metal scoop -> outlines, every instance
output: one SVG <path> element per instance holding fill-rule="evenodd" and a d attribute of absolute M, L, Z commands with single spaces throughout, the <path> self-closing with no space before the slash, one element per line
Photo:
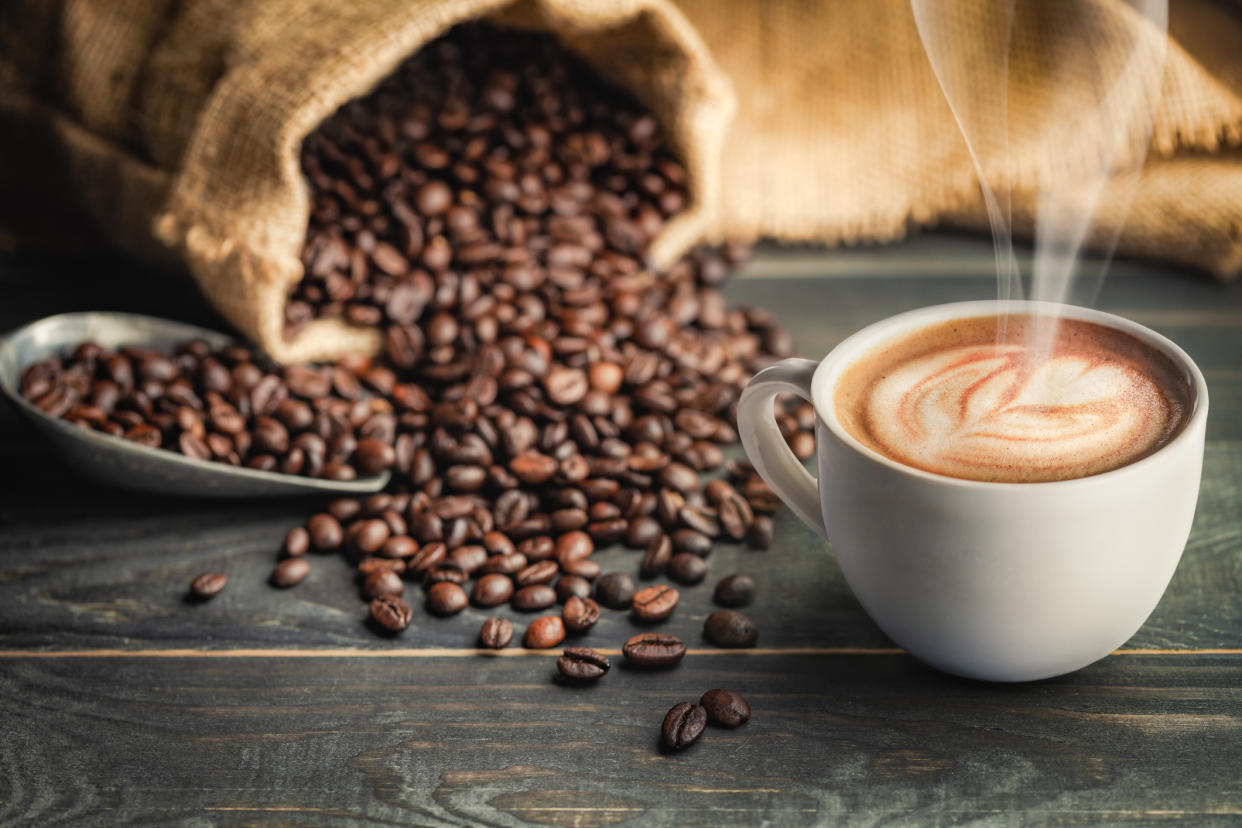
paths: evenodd
<path fill-rule="evenodd" d="M 43 412 L 20 394 L 20 377 L 30 364 L 48 357 L 66 354 L 83 341 L 93 341 L 109 348 L 137 345 L 167 350 L 186 340 L 200 339 L 217 348 L 233 343 L 227 335 L 195 326 L 136 314 L 105 312 L 55 314 L 8 333 L 0 343 L 0 389 L 27 418 L 49 438 L 73 471 L 114 487 L 157 494 L 205 497 L 270 497 L 317 493 L 369 494 L 381 490 L 389 481 L 389 473 L 345 482 L 262 471 L 216 462 L 194 459 L 167 449 L 154 448 L 77 426 Z"/>

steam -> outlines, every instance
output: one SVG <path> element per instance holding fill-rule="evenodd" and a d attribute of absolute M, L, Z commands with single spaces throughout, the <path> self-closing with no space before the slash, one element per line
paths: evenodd
<path fill-rule="evenodd" d="M 1034 191 L 1034 260 L 1028 288 L 1031 299 L 1062 303 L 1094 304 L 1117 241 L 1117 227 L 1107 239 L 1092 234 L 1094 216 L 1103 196 L 1117 200 L 1124 217 L 1141 173 L 1160 100 L 1167 45 L 1167 0 L 1001 0 L 980 4 L 946 3 L 941 0 L 911 0 L 914 18 L 931 67 L 963 135 L 981 187 L 995 246 L 998 297 L 1007 316 L 1009 300 L 1023 298 L 1024 284 L 1012 244 L 1012 193 L 1017 186 Z M 1033 359 L 1042 361 L 1055 339 L 1056 318 L 1030 328 L 1028 346 Z M 1094 274 L 1080 274 L 1082 246 L 1089 238 L 1104 255 Z M 1016 112 L 1039 115 L 1012 130 L 1011 101 Z M 1045 34 L 1054 25 L 1059 33 L 1054 40 Z M 998 338 L 1006 340 L 1004 324 Z"/>

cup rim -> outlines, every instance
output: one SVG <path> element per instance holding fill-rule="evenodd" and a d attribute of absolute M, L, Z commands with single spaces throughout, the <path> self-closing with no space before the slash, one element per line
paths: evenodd
<path fill-rule="evenodd" d="M 1050 487 L 1088 486 L 1137 472 L 1166 455 L 1172 449 L 1193 439 L 1208 412 L 1208 390 L 1201 370 L 1185 351 L 1170 339 L 1134 321 L 1107 312 L 1075 305 L 1044 301 L 988 299 L 949 303 L 919 308 L 894 315 L 873 323 L 850 335 L 831 350 L 816 367 L 811 384 L 811 401 L 820 422 L 844 444 L 867 459 L 909 476 L 959 488 L 1007 490 L 1018 488 L 1046 490 Z M 928 471 L 903 464 L 865 445 L 846 430 L 837 419 L 833 399 L 836 382 L 855 356 L 868 347 L 919 327 L 959 318 L 1001 314 L 1037 313 L 1041 311 L 1078 320 L 1096 323 L 1131 335 L 1165 354 L 1185 372 L 1191 388 L 1190 410 L 1180 431 L 1167 443 L 1149 455 L 1111 470 L 1081 477 L 1050 481 L 1020 482 L 972 480 Z"/>

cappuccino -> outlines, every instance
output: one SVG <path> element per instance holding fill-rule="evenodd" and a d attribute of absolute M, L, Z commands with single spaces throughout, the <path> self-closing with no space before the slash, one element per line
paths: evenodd
<path fill-rule="evenodd" d="M 1192 392 L 1185 376 L 1166 355 L 1129 334 L 1096 323 L 1067 319 L 1058 322 L 1026 316 L 1008 316 L 1004 343 L 997 343 L 1001 316 L 981 316 L 934 324 L 875 347 L 846 369 L 835 385 L 833 400 L 837 420 L 861 444 L 900 463 L 929 472 L 969 480 L 1020 483 L 1075 479 L 1116 469 L 1152 454 L 1176 435 L 1186 420 Z M 1029 345 L 1037 322 L 1057 325 L 1051 345 L 1037 352 Z"/>

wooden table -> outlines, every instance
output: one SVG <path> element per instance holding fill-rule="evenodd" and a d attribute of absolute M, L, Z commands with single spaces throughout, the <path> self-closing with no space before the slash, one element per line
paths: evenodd
<path fill-rule="evenodd" d="M 400 640 L 380 640 L 368 631 L 344 561 L 320 558 L 309 581 L 285 593 L 264 584 L 281 538 L 311 507 L 300 502 L 218 502 L 143 498 L 82 485 L 9 410 L 0 411 L 0 459 L 11 485 L 0 507 L 0 824 L 175 822 L 179 824 L 654 825 L 781 825 L 909 823 L 1050 824 L 1183 820 L 1196 825 L 1237 824 L 1242 815 L 1242 283 L 1223 287 L 1197 275 L 1116 263 L 1098 303 L 1173 337 L 1201 364 L 1213 394 L 1202 492 L 1192 537 L 1167 594 L 1143 629 L 1115 655 L 1070 676 L 1014 687 L 959 680 L 926 668 L 894 648 L 861 611 L 823 545 L 784 511 L 770 553 L 719 547 L 708 584 L 688 591 L 667 629 L 691 643 L 692 653 L 671 673 L 643 674 L 617 667 L 596 687 L 576 689 L 553 684 L 550 654 L 512 650 L 490 658 L 470 649 L 484 612 L 472 609 L 445 621 L 422 615 Z M 728 288 L 733 300 L 770 307 L 795 331 L 802 352 L 817 357 L 861 325 L 915 306 L 995 295 L 990 244 L 966 239 L 931 237 L 888 248 L 828 252 L 768 251 Z M 9 263 L 0 268 L 0 329 L 61 310 L 117 308 L 220 325 L 183 281 L 107 262 Z M 752 701 L 755 717 L 739 731 L 713 730 L 683 755 L 657 752 L 658 726 L 668 706 L 719 686 L 735 687 Z M 699 636 L 714 580 L 737 569 L 756 573 L 761 593 L 749 612 L 763 631 L 758 649 L 737 653 L 708 649 Z M 205 569 L 230 573 L 228 590 L 202 607 L 182 601 L 188 580 Z M 612 612 L 587 640 L 613 651 L 633 628 Z M 634 552 L 603 552 L 604 569 L 635 567 Z"/>

